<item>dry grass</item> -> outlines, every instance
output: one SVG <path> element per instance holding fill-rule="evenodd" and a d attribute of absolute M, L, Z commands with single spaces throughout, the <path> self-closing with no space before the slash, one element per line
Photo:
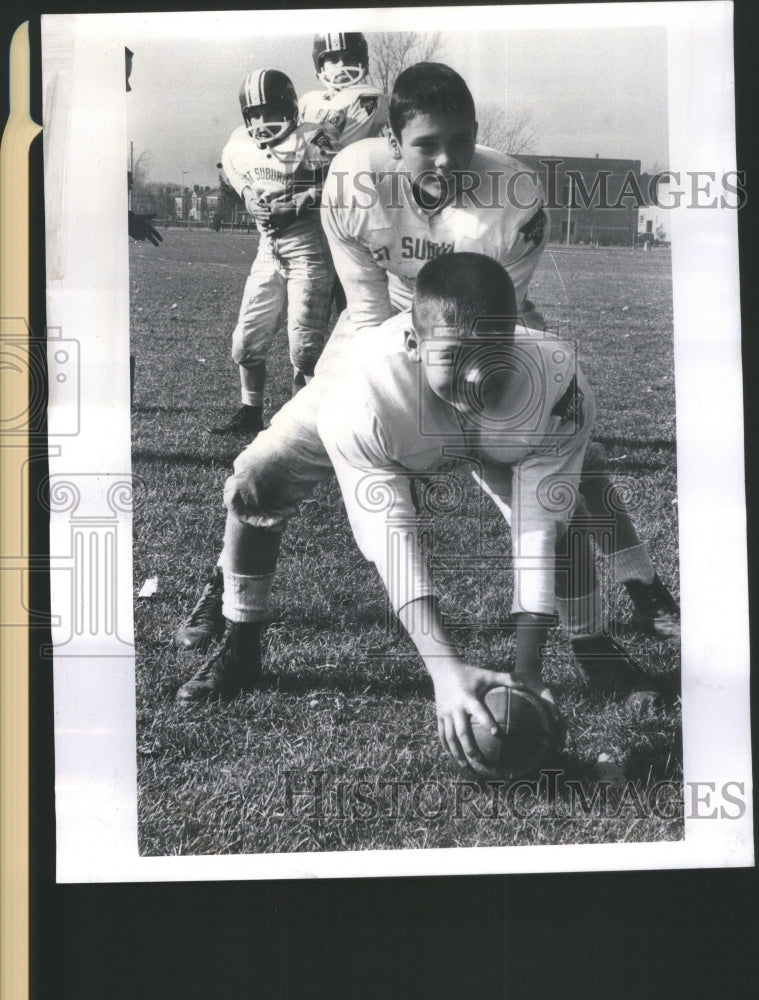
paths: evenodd
<path fill-rule="evenodd" d="M 136 602 L 140 846 L 151 855 L 666 840 L 682 837 L 679 699 L 647 717 L 637 717 L 586 684 L 573 665 L 566 642 L 558 632 L 551 639 L 545 670 L 567 724 L 566 744 L 552 765 L 562 772 L 552 796 L 545 777 L 534 791 L 478 786 L 443 756 L 438 747 L 430 683 L 407 638 L 388 624 L 384 591 L 373 567 L 364 562 L 352 539 L 335 482 L 319 487 L 285 535 L 267 640 L 264 683 L 254 695 L 204 707 L 190 717 L 173 704 L 174 691 L 201 663 L 201 655 L 177 652 L 171 634 L 194 602 L 220 548 L 224 517 L 221 488 L 237 449 L 234 442 L 207 434 L 207 428 L 238 403 L 238 381 L 228 353 L 242 288 L 255 250 L 255 236 L 170 230 L 160 248 L 134 243 L 131 264 L 133 349 L 138 359 L 133 425 L 133 467 L 140 499 L 134 522 L 135 596 L 145 577 L 159 576 L 157 596 Z M 580 341 L 583 366 L 597 392 L 599 439 L 606 445 L 615 473 L 634 486 L 635 516 L 641 532 L 650 541 L 660 574 L 678 590 L 674 400 L 670 266 L 667 252 L 552 248 L 544 257 L 531 293 L 555 330 Z M 457 638 L 472 659 L 483 665 L 510 662 L 514 641 L 503 623 L 510 601 L 509 575 L 484 556 L 508 558 L 508 536 L 494 510 L 464 481 L 460 509 L 438 518 L 436 538 L 445 554 L 483 552 L 483 564 L 466 575 L 441 573 L 445 604 Z M 630 629 L 627 598 L 611 592 L 619 634 L 648 669 L 678 686 L 678 648 L 647 639 Z M 612 755 L 631 784 L 583 811 L 580 792 L 594 793 L 600 753 Z M 291 377 L 283 331 L 270 366 L 268 414 L 286 400 Z"/>

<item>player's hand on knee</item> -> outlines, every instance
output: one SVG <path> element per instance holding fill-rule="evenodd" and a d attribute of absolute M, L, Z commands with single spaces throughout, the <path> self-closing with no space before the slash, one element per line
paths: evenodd
<path fill-rule="evenodd" d="M 438 719 L 438 735 L 443 748 L 462 768 L 472 762 L 485 763 L 472 734 L 472 719 L 495 735 L 498 731 L 498 724 L 483 700 L 488 690 L 497 686 L 510 686 L 513 682 L 511 674 L 486 670 L 466 663 L 462 660 L 451 660 L 436 665 L 432 671 Z"/>

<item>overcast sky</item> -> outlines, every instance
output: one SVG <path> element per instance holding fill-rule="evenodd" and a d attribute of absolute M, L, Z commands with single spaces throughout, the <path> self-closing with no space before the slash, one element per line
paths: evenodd
<path fill-rule="evenodd" d="M 481 26 L 489 11 L 470 18 L 479 30 L 444 32 L 439 58 L 463 74 L 473 92 L 477 106 L 500 103 L 512 114 L 526 113 L 538 143 L 523 152 L 551 155 L 617 157 L 642 160 L 643 170 L 668 166 L 666 32 L 661 26 L 574 27 L 507 30 L 494 16 L 490 31 Z M 149 180 L 175 183 L 216 185 L 218 174 L 215 166 L 230 132 L 241 122 L 238 94 L 243 77 L 254 68 L 278 68 L 289 74 L 299 94 L 318 86 L 310 57 L 314 24 L 303 24 L 308 30 L 298 34 L 273 34 L 265 13 L 255 11 L 208 15 L 166 14 L 129 15 L 118 22 L 125 44 L 135 51 L 131 92 L 126 98 L 129 126 L 135 157 L 148 150 L 150 161 Z M 386 18 L 378 25 L 376 10 L 366 13 L 366 30 L 387 26 L 389 11 L 378 12 Z M 290 21 L 301 26 L 303 12 L 293 12 Z"/>

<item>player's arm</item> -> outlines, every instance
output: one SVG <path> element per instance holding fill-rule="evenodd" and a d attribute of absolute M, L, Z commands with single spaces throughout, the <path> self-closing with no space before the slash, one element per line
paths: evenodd
<path fill-rule="evenodd" d="M 516 299 L 521 312 L 523 308 L 529 285 L 549 237 L 550 221 L 545 204 L 545 195 L 539 178 L 519 164 L 512 160 L 512 169 L 517 170 L 509 179 L 509 198 L 503 214 L 503 224 L 509 232 L 508 248 L 500 258 L 500 262 L 508 272 L 514 284 Z"/>
<path fill-rule="evenodd" d="M 325 180 L 330 161 L 316 148 L 312 151 L 307 148 L 303 163 L 298 167 L 293 176 L 293 185 L 291 194 L 269 201 L 266 207 L 266 219 L 263 227 L 272 232 L 279 233 L 295 222 L 308 217 L 309 213 L 316 211 L 320 205 Z"/>
<path fill-rule="evenodd" d="M 267 214 L 262 208 L 254 191 L 249 173 L 234 151 L 235 141 L 233 137 L 222 152 L 222 169 L 227 181 L 236 192 L 243 202 L 248 213 L 258 224 L 265 224 Z"/>
<path fill-rule="evenodd" d="M 483 726 L 497 732 L 497 726 L 484 701 L 484 695 L 490 687 L 511 684 L 510 674 L 485 670 L 467 662 L 459 653 L 444 625 L 418 536 L 418 517 L 412 500 L 409 474 L 381 465 L 381 448 L 376 448 L 374 442 L 356 437 L 355 429 L 361 422 L 347 418 L 343 403 L 333 398 L 322 406 L 318 421 L 319 432 L 334 466 L 356 542 L 366 558 L 374 562 L 386 588 L 392 605 L 420 655 L 433 681 L 437 711 L 439 736 L 443 748 L 463 767 L 468 759 L 483 762 L 471 732 L 471 719 L 475 718 Z M 381 439 L 381 431 L 374 427 L 372 434 L 375 442 Z"/>
<path fill-rule="evenodd" d="M 321 202 L 321 221 L 329 243 L 336 271 L 345 292 L 352 323 L 359 329 L 378 326 L 393 314 L 388 288 L 387 273 L 374 259 L 368 247 L 354 232 L 361 214 L 366 209 L 354 204 L 350 177 L 341 168 L 341 157 L 337 156 L 326 179 Z"/>
<path fill-rule="evenodd" d="M 235 141 L 234 136 L 223 150 L 221 160 L 223 173 L 229 184 L 244 202 L 246 190 L 252 195 L 252 190 L 250 177 L 246 169 L 234 152 Z"/>

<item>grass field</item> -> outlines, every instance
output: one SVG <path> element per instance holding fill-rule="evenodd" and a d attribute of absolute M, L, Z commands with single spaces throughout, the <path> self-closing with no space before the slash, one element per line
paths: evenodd
<path fill-rule="evenodd" d="M 564 747 L 550 766 L 561 774 L 542 776 L 534 788 L 481 787 L 444 757 L 437 742 L 432 686 L 408 639 L 388 619 L 383 586 L 354 544 L 334 480 L 317 489 L 285 534 L 266 646 L 263 684 L 255 694 L 203 707 L 191 716 L 174 705 L 174 692 L 202 663 L 202 654 L 178 652 L 171 636 L 194 602 L 220 548 L 224 521 L 222 485 L 243 442 L 209 435 L 206 429 L 239 404 L 238 376 L 228 356 L 242 288 L 256 248 L 255 236 L 169 230 L 161 247 L 131 246 L 132 348 L 137 360 L 133 416 L 133 468 L 141 500 L 134 517 L 134 594 L 147 577 L 158 576 L 157 595 L 135 601 L 140 851 L 149 855 L 241 853 L 666 840 L 682 837 L 679 649 L 631 630 L 627 597 L 608 586 L 617 633 L 647 668 L 669 682 L 674 697 L 666 707 L 641 718 L 588 685 L 572 663 L 568 645 L 558 630 L 551 638 L 544 672 L 568 726 Z M 662 576 L 678 591 L 677 528 L 671 281 L 669 252 L 557 247 L 546 252 L 530 292 L 554 331 L 579 339 L 582 364 L 597 394 L 597 431 Z M 463 651 L 482 666 L 513 662 L 513 637 L 502 625 L 509 609 L 508 534 L 497 513 L 462 477 L 459 501 L 434 519 L 445 609 Z M 271 358 L 266 416 L 288 398 L 291 375 L 283 330 Z M 614 763 L 611 785 L 599 784 L 598 757 L 605 753 Z M 448 568 L 464 556 L 470 569 L 465 575 Z"/>

